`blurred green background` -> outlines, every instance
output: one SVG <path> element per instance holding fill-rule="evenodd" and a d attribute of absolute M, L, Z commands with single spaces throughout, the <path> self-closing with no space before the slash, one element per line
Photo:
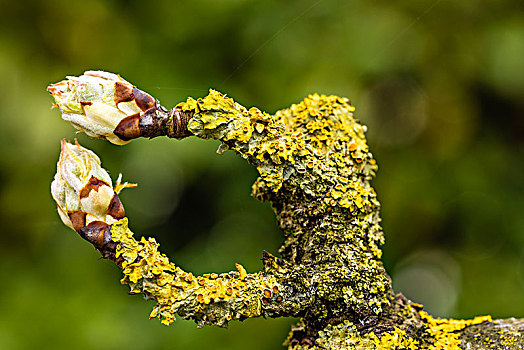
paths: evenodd
<path fill-rule="evenodd" d="M 119 284 L 120 272 L 111 262 L 100 260 L 96 251 L 60 222 L 48 189 L 55 171 L 60 139 L 78 137 L 80 143 L 98 153 L 114 178 L 121 171 L 126 180 L 140 183 L 137 189 L 125 191 L 121 197 L 136 235 L 154 235 L 177 264 L 196 273 L 230 271 L 238 261 L 250 271 L 259 270 L 262 249 L 276 253 L 282 239 L 270 208 L 248 196 L 257 172 L 234 154 L 216 155 L 217 142 L 189 139 L 181 142 L 166 139 L 138 140 L 122 148 L 84 136 L 62 121 L 45 89 L 48 84 L 91 68 L 117 72 L 158 99 L 168 108 L 189 96 L 202 97 L 210 86 L 227 94 L 246 106 L 256 106 L 271 113 L 299 101 L 312 91 L 349 96 L 357 108 L 357 117 L 369 126 L 369 143 L 381 169 L 374 183 L 383 207 L 383 226 L 387 237 L 384 260 L 397 288 L 439 316 L 466 317 L 488 313 L 498 318 L 524 315 L 524 2 L 520 0 L 481 2 L 470 0 L 243 1 L 239 0 L 157 1 L 0 1 L 0 113 L 1 117 L 0 198 L 0 349 L 207 349 L 278 349 L 294 319 L 261 319 L 232 323 L 228 330 L 210 327 L 198 330 L 193 322 L 179 320 L 169 328 L 147 319 L 153 303 L 127 294 L 128 288 Z"/>

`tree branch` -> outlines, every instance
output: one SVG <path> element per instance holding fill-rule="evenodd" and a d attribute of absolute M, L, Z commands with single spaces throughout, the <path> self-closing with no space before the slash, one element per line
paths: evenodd
<path fill-rule="evenodd" d="M 158 317 L 166 326 L 174 321 L 177 314 L 187 319 L 194 319 L 200 327 L 204 325 L 214 325 L 226 327 L 229 320 L 241 320 L 252 317 L 299 316 L 308 305 L 309 296 L 301 291 L 302 287 L 285 277 L 292 274 L 290 265 L 286 266 L 281 260 L 265 252 L 263 257 L 264 271 L 253 274 L 247 272 L 240 264 L 236 264 L 237 271 L 221 274 L 214 273 L 196 277 L 178 267 L 157 250 L 158 245 L 153 238 L 135 240 L 127 226 L 127 218 L 113 224 L 111 229 L 112 241 L 116 243 L 115 259 L 122 269 L 124 277 L 121 282 L 130 285 L 131 294 L 142 293 L 148 299 L 154 299 L 158 303 L 150 317 Z"/>
<path fill-rule="evenodd" d="M 114 223 L 115 217 L 101 212 L 92 214 L 85 203 L 76 206 L 74 211 L 108 219 L 105 226 L 88 227 L 94 225 L 87 220 L 71 226 L 96 245 L 103 255 L 116 261 L 122 268 L 124 275 L 122 282 L 130 285 L 132 293 L 141 293 L 159 303 L 150 315 L 169 325 L 176 314 L 195 320 L 199 326 L 206 324 L 225 326 L 229 320 L 263 316 L 301 316 L 301 321 L 292 331 L 286 343 L 290 349 L 481 349 L 487 342 L 497 348 L 521 349 L 523 345 L 522 320 L 492 321 L 488 315 L 470 320 L 436 319 L 422 311 L 422 307 L 393 292 L 390 278 L 382 265 L 380 245 L 384 243 L 379 214 L 380 204 L 370 183 L 378 168 L 370 152 L 364 135 L 366 128 L 353 117 L 354 108 L 346 98 L 314 94 L 299 103 L 271 115 L 253 107 L 248 109 L 213 89 L 205 98 L 189 98 L 168 111 L 157 101 L 118 76 L 103 72 L 90 72 L 83 76 L 53 85 L 49 88 L 65 119 L 92 136 L 105 138 L 114 143 L 123 144 L 134 138 L 163 136 L 182 138 L 192 135 L 205 139 L 212 138 L 222 141 L 219 152 L 232 149 L 257 168 L 260 176 L 252 188 L 255 198 L 271 203 L 285 237 L 280 252 L 282 259 L 264 253 L 264 272 L 249 274 L 237 264 L 237 271 L 219 275 L 211 274 L 198 277 L 183 271 L 158 252 L 154 239 L 133 240 L 126 218 Z M 59 210 L 71 217 L 72 211 L 57 199 Z M 89 100 L 77 91 L 90 91 Z"/>

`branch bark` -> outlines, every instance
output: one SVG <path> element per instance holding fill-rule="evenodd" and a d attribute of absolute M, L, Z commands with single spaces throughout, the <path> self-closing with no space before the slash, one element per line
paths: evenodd
<path fill-rule="evenodd" d="M 209 274 L 196 277 L 178 267 L 157 250 L 158 245 L 153 238 L 136 241 L 127 227 L 127 217 L 113 224 L 102 233 L 107 237 L 97 247 L 104 257 L 114 260 L 122 269 L 124 276 L 122 282 L 130 285 L 131 293 L 139 293 L 158 302 L 150 316 L 160 318 L 165 325 L 173 322 L 176 314 L 196 321 L 199 326 L 208 325 L 226 326 L 229 321 L 261 316 L 266 317 L 292 316 L 301 317 L 300 323 L 293 328 L 285 344 L 291 349 L 481 349 L 488 347 L 504 349 L 522 349 L 524 345 L 524 321 L 512 319 L 492 321 L 488 315 L 470 320 L 435 319 L 422 310 L 423 306 L 410 301 L 393 291 L 390 278 L 382 265 L 380 245 L 384 243 L 379 214 L 380 204 L 370 183 L 378 168 L 365 139 L 366 128 L 353 117 L 354 108 L 346 98 L 314 94 L 299 103 L 270 115 L 255 108 L 247 109 L 219 92 L 211 90 L 205 98 L 189 99 L 168 111 L 156 101 L 141 112 L 121 119 L 110 135 L 98 135 L 114 142 L 115 135 L 123 142 L 139 137 L 169 136 L 180 139 L 192 135 L 205 139 L 216 139 L 222 142 L 218 153 L 232 149 L 257 168 L 260 176 L 253 187 L 253 196 L 272 205 L 284 236 L 284 242 L 279 251 L 281 259 L 264 251 L 263 271 L 249 274 L 237 263 L 237 270 L 224 274 Z M 126 94 L 126 104 L 142 94 Z M 89 236 L 93 242 L 101 242 L 97 234 Z"/>

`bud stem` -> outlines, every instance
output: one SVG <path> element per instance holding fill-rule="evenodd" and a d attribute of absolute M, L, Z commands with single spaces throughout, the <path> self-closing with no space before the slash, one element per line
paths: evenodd
<path fill-rule="evenodd" d="M 141 115 L 138 113 L 124 118 L 117 126 L 114 131 L 114 134 L 124 141 L 128 141 L 140 137 L 152 138 L 160 136 L 167 136 L 171 138 L 182 139 L 193 134 L 187 129 L 187 125 L 193 114 L 192 112 L 183 111 L 179 108 L 175 107 L 169 110 L 166 109 L 157 102 L 154 106 L 147 110 Z"/>

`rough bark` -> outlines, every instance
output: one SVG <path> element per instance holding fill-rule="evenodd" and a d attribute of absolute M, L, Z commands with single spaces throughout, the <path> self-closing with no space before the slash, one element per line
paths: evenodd
<path fill-rule="evenodd" d="M 379 214 L 380 204 L 370 183 L 377 170 L 376 163 L 368 149 L 364 133 L 366 129 L 353 116 L 354 108 L 346 98 L 313 94 L 301 102 L 271 115 L 254 108 L 247 109 L 221 93 L 211 90 L 208 96 L 196 100 L 191 98 L 168 111 L 158 104 L 155 110 L 147 112 L 147 119 L 137 116 L 130 133 L 128 125 L 122 122 L 113 133 L 125 141 L 138 136 L 150 137 L 163 136 L 182 138 L 192 135 L 205 139 L 216 139 L 222 142 L 218 153 L 232 149 L 257 168 L 260 176 L 253 186 L 253 196 L 272 205 L 284 236 L 279 258 L 267 252 L 263 253 L 263 271 L 248 274 L 238 263 L 236 271 L 223 274 L 206 274 L 198 277 L 182 270 L 157 250 L 158 245 L 153 238 L 135 240 L 127 226 L 127 217 L 110 226 L 111 243 L 98 247 L 104 257 L 114 260 L 122 269 L 124 276 L 121 282 L 129 285 L 132 293 L 139 293 L 158 302 L 151 314 L 167 325 L 175 321 L 175 315 L 194 320 L 199 326 L 208 325 L 226 326 L 229 321 L 261 316 L 266 317 L 292 316 L 302 318 L 293 328 L 285 344 L 290 349 L 521 349 L 524 345 L 524 320 L 509 319 L 492 321 L 488 315 L 470 320 L 437 319 L 423 311 L 423 306 L 408 300 L 401 294 L 393 291 L 390 278 L 382 265 L 380 245 L 384 243 Z"/>

